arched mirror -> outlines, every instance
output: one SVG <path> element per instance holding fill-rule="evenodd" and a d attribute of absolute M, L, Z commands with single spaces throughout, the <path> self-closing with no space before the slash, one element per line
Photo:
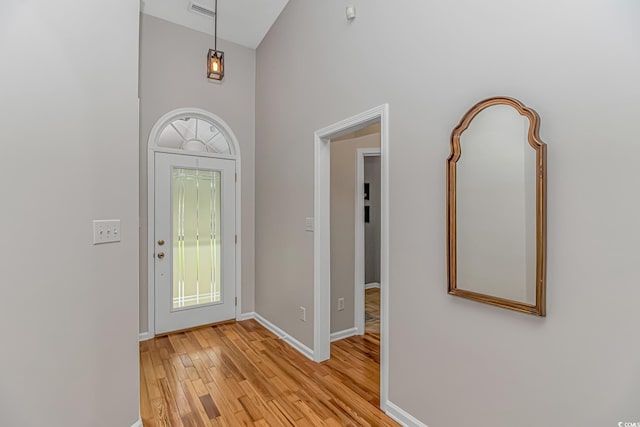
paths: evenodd
<path fill-rule="evenodd" d="M 493 305 L 545 317 L 546 197 L 546 145 L 538 137 L 539 119 L 537 113 L 513 98 L 495 97 L 480 102 L 472 107 L 463 117 L 451 135 L 451 153 L 447 162 L 448 290 L 450 294 Z"/>

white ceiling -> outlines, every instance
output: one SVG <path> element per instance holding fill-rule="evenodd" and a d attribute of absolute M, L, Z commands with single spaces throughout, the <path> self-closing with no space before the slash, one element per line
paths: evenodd
<path fill-rule="evenodd" d="M 258 46 L 289 0 L 218 0 L 218 37 L 254 49 Z M 193 12 L 189 11 L 189 0 L 142 0 L 141 8 L 143 13 L 150 15 L 188 27 L 195 30 L 212 34 L 214 28 L 213 19 Z M 214 10 L 214 0 L 195 0 L 195 2 Z"/>

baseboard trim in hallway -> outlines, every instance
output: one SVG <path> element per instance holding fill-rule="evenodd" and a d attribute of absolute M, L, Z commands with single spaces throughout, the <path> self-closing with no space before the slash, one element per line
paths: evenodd
<path fill-rule="evenodd" d="M 236 319 L 238 321 L 243 321 L 253 319 L 255 319 L 255 312 L 249 312 L 247 313 L 243 313 L 239 315 Z"/>
<path fill-rule="evenodd" d="M 146 332 L 139 333 L 139 342 L 145 341 L 150 339 L 154 338 L 154 334 L 153 334 L 148 331 Z"/>
<path fill-rule="evenodd" d="M 372 289 L 380 289 L 381 287 L 380 283 L 376 282 L 372 282 L 370 283 L 366 283 L 365 286 L 365 290 Z"/>
<path fill-rule="evenodd" d="M 429 427 L 423 423 L 413 416 L 398 406 L 388 400 L 384 406 L 384 412 L 391 418 L 403 426 L 408 427 Z"/>
<path fill-rule="evenodd" d="M 239 321 L 244 320 L 254 319 L 263 326 L 288 344 L 303 355 L 313 361 L 314 359 L 314 351 L 281 329 L 258 313 L 253 312 L 251 313 L 242 314 L 238 319 Z"/>
<path fill-rule="evenodd" d="M 330 334 L 330 341 L 333 342 L 344 339 L 354 336 L 359 334 L 358 333 L 357 328 L 353 327 L 355 328 L 351 328 L 340 331 L 335 332 Z"/>

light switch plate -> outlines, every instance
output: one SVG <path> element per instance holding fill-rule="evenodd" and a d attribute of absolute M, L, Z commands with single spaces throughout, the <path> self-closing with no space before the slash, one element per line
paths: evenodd
<path fill-rule="evenodd" d="M 100 244 L 118 242 L 121 240 L 120 235 L 120 220 L 93 220 L 93 244 L 96 245 Z"/>
<path fill-rule="evenodd" d="M 313 232 L 314 230 L 314 218 L 312 217 L 309 217 L 305 218 L 305 230 L 309 232 Z"/>

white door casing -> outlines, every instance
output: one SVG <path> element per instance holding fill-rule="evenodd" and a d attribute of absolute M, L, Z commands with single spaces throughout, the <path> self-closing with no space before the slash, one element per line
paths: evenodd
<path fill-rule="evenodd" d="M 380 408 L 386 412 L 391 404 L 388 399 L 389 381 L 389 155 L 390 151 L 389 130 L 389 104 L 384 104 L 318 130 L 314 134 L 314 340 L 313 357 L 316 362 L 327 360 L 330 356 L 330 180 L 330 140 L 379 122 L 381 126 L 380 144 L 381 168 L 381 254 L 380 275 L 381 298 L 380 369 Z"/>
<path fill-rule="evenodd" d="M 180 108 L 167 113 L 160 118 L 151 129 L 148 140 L 147 169 L 148 208 L 147 221 L 147 248 L 148 296 L 147 300 L 148 314 L 148 331 L 141 333 L 141 340 L 153 338 L 156 333 L 155 324 L 155 234 L 155 153 L 164 153 L 187 156 L 204 157 L 233 160 L 235 165 L 235 233 L 237 240 L 235 247 L 235 318 L 241 318 L 242 294 L 241 260 L 242 246 L 241 219 L 241 191 L 242 187 L 241 156 L 238 140 L 228 124 L 218 116 L 205 110 L 197 108 Z M 228 149 L 223 152 L 216 152 L 212 150 L 191 151 L 192 146 L 174 147 L 160 144 L 161 134 L 174 122 L 188 117 L 203 120 L 216 127 L 228 144 Z"/>

